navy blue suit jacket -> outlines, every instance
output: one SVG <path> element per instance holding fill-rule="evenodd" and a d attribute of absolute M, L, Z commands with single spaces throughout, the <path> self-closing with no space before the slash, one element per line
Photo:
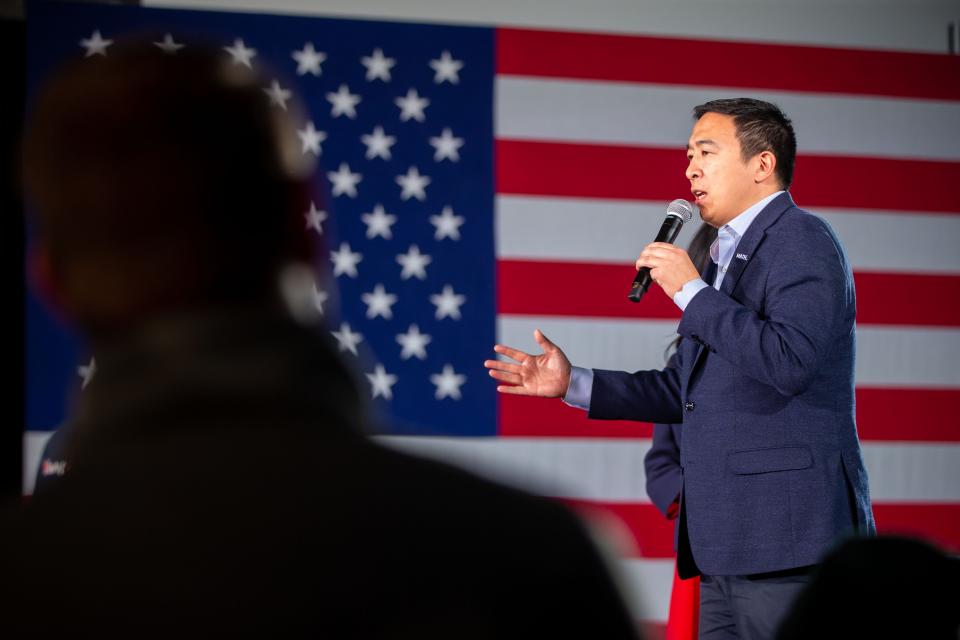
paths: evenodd
<path fill-rule="evenodd" d="M 683 480 L 680 462 L 681 425 L 657 423 L 653 427 L 651 446 L 644 458 L 646 493 L 659 511 L 668 517 L 671 504 L 678 501 L 682 490 Z M 668 366 L 675 366 L 677 357 L 675 352 L 668 361 Z"/>
<path fill-rule="evenodd" d="M 710 286 L 697 294 L 686 308 L 677 331 L 684 337 L 675 364 L 660 371 L 619 372 L 595 370 L 589 417 L 682 424 L 680 453 L 683 482 L 681 525 L 696 567 L 680 574 L 744 575 L 816 564 L 838 539 L 855 532 L 873 533 L 874 526 L 867 481 L 854 422 L 855 300 L 852 272 L 840 242 L 825 221 L 796 207 L 786 192 L 770 202 L 754 220 L 739 243 L 719 291 Z"/>
<path fill-rule="evenodd" d="M 680 464 L 680 454 L 681 424 L 661 424 L 654 424 L 651 447 L 644 458 L 646 491 L 652 502 L 660 512 L 667 516 L 671 504 L 678 500 L 682 489 L 683 479 Z"/>

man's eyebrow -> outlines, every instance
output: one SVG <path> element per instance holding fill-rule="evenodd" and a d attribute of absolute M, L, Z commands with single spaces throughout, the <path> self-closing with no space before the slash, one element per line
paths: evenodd
<path fill-rule="evenodd" d="M 719 146 L 718 144 L 709 138 L 706 138 L 702 140 L 694 140 L 692 146 L 688 141 L 687 146 L 687 153 L 690 153 L 692 151 L 694 146 L 701 147 L 708 146 L 715 147 Z"/>
<path fill-rule="evenodd" d="M 714 140 L 710 139 L 703 139 L 694 141 L 695 146 L 706 146 L 704 145 L 718 146 Z M 687 150 L 689 150 L 693 147 L 688 143 Z"/>

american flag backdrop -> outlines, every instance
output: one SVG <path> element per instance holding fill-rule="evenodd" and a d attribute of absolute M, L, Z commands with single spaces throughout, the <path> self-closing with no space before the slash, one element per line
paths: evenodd
<path fill-rule="evenodd" d="M 625 300 L 635 257 L 660 227 L 666 202 L 689 193 L 683 174 L 691 106 L 713 98 L 749 95 L 777 102 L 794 121 L 800 146 L 793 195 L 798 204 L 822 216 L 837 230 L 854 267 L 858 301 L 857 417 L 879 530 L 915 534 L 956 552 L 960 546 L 960 335 L 960 207 L 950 194 L 960 183 L 960 56 L 605 34 L 81 5 L 31 4 L 28 23 L 29 83 L 33 92 L 60 60 L 81 56 L 91 65 L 131 32 L 153 38 L 160 56 L 201 41 L 218 45 L 234 64 L 250 64 L 276 79 L 264 88 L 278 109 L 307 106 L 297 124 L 302 153 L 317 157 L 316 199 L 303 224 L 330 248 L 332 281 L 313 292 L 345 357 L 353 361 L 373 400 L 388 416 L 385 443 L 450 460 L 511 483 L 574 503 L 617 524 L 623 556 L 619 566 L 641 620 L 664 622 L 673 572 L 672 527 L 650 504 L 644 489 L 643 457 L 649 446 L 650 424 L 592 421 L 559 402 L 497 395 L 482 366 L 495 341 L 536 352 L 531 332 L 538 327 L 581 366 L 631 370 L 662 367 L 680 312 L 658 289 L 636 306 Z M 96 364 L 78 341 L 28 295 L 26 489 L 30 490 L 43 444 Z M 684 229 L 677 243 L 687 243 L 694 229 Z"/>

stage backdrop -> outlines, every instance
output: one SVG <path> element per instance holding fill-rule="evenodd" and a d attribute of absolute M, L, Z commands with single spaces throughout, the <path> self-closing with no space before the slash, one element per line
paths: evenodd
<path fill-rule="evenodd" d="M 302 152 L 318 159 L 314 207 L 304 212 L 304 226 L 330 249 L 333 280 L 319 283 L 313 298 L 381 413 L 385 443 L 453 461 L 505 481 L 572 502 L 618 529 L 622 571 L 640 620 L 665 621 L 673 566 L 671 529 L 645 497 L 642 460 L 652 431 L 649 424 L 591 422 L 559 402 L 497 396 L 481 364 L 496 340 L 533 351 L 532 329 L 539 327 L 582 366 L 633 370 L 660 367 L 680 314 L 658 289 L 636 306 L 625 299 L 637 252 L 656 234 L 669 200 L 689 195 L 683 172 L 691 106 L 712 98 L 748 95 L 778 102 L 793 119 L 800 141 L 793 198 L 831 223 L 844 242 L 855 270 L 858 299 L 857 416 L 880 531 L 912 533 L 960 551 L 960 303 L 960 206 L 951 193 L 960 185 L 960 58 L 936 54 L 626 35 L 139 8 L 35 3 L 29 7 L 29 79 L 31 95 L 60 60 L 79 57 L 92 66 L 132 32 L 152 38 L 160 56 L 203 42 L 217 45 L 230 60 L 264 70 L 272 80 L 265 88 L 278 109 L 307 106 L 297 117 Z M 57 460 L 40 461 L 40 451 L 85 383 L 96 384 L 95 356 L 31 297 L 27 297 L 27 405 L 25 491 L 30 492 L 35 472 L 61 473 Z M 692 237 L 692 223 L 677 242 Z"/>

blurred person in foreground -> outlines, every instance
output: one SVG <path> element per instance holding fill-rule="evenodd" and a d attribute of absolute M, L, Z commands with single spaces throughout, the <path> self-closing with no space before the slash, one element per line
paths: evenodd
<path fill-rule="evenodd" d="M 920 638 L 927 640 L 956 640 L 960 634 L 960 560 L 948 555 L 925 541 L 899 536 L 881 536 L 876 538 L 848 540 L 832 551 L 814 574 L 811 582 L 799 595 L 780 628 L 777 640 L 804 640 L 813 638 Z M 854 612 L 870 612 L 859 616 Z"/>
<path fill-rule="evenodd" d="M 25 176 L 36 214 L 35 280 L 48 298 L 84 331 L 97 355 L 97 380 L 80 399 L 72 424 L 70 472 L 15 517 L 4 552 L 5 623 L 43 634 L 66 632 L 112 636 L 232 634 L 377 638 L 636 637 L 632 621 L 599 555 L 577 520 L 560 506 L 486 482 L 460 471 L 384 449 L 363 437 L 364 411 L 359 389 L 318 328 L 296 320 L 284 297 L 314 259 L 302 223 L 309 173 L 284 113 L 268 104 L 263 78 L 228 64 L 222 55 L 194 47 L 166 56 L 150 44 L 115 46 L 107 57 L 70 63 L 42 92 L 32 113 L 25 143 Z"/>

